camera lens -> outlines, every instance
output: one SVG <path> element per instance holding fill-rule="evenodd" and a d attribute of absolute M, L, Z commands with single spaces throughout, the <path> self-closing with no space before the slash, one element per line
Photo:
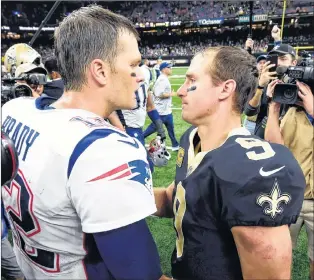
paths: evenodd
<path fill-rule="evenodd" d="M 31 88 L 27 85 L 21 84 L 17 85 L 16 84 L 14 92 L 15 98 L 20 97 L 28 97 L 32 96 L 32 92 Z"/>
<path fill-rule="evenodd" d="M 294 96 L 294 91 L 290 89 L 287 89 L 285 90 L 283 96 L 284 94 L 284 98 L 289 99 L 293 98 Z"/>

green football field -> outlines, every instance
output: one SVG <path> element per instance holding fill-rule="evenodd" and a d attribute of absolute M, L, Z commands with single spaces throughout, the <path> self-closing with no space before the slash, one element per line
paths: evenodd
<path fill-rule="evenodd" d="M 175 245 L 175 233 L 172 224 L 172 219 L 163 218 L 149 217 L 147 220 L 152 233 L 158 248 L 159 253 L 164 274 L 170 276 L 171 270 L 170 260 L 173 249 Z M 293 266 L 293 280 L 307 280 L 309 275 L 309 269 L 307 253 L 307 240 L 305 231 L 302 229 L 298 242 L 298 246 L 294 253 Z M 176 152 L 171 152 L 171 159 L 166 167 L 156 168 L 153 177 L 154 187 L 166 187 L 174 180 L 176 156 Z M 173 112 L 175 128 L 175 133 L 178 141 L 183 133 L 190 126 L 181 119 L 181 100 L 177 97 L 173 97 Z M 184 81 L 184 76 L 187 68 L 173 68 L 173 71 L 171 79 L 170 78 L 173 90 L 177 90 Z M 172 145 L 167 137 L 167 147 Z M 147 139 L 146 144 L 154 137 L 152 136 Z M 146 121 L 146 126 L 151 122 L 148 118 Z"/>

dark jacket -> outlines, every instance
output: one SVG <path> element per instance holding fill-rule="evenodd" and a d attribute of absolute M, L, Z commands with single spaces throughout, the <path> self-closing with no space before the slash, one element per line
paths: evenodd
<path fill-rule="evenodd" d="M 62 79 L 57 79 L 59 80 L 54 80 L 50 82 L 49 82 L 44 86 L 44 90 L 43 93 L 44 93 L 48 96 L 53 98 L 57 100 L 58 99 L 60 98 L 64 91 L 64 83 Z"/>

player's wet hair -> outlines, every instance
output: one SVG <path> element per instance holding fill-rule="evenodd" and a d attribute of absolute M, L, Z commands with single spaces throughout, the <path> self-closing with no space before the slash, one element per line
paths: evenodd
<path fill-rule="evenodd" d="M 119 36 L 123 32 L 128 32 L 134 35 L 137 40 L 139 40 L 139 36 L 135 27 L 131 21 L 124 17 L 114 13 L 97 5 L 92 5 L 78 9 L 62 20 L 54 35 L 55 41 L 54 40 L 55 53 L 58 63 L 60 73 L 64 80 L 65 84 L 65 90 L 81 90 L 82 86 L 86 83 L 85 71 L 93 59 L 101 59 L 109 63 L 111 71 L 115 71 L 114 62 L 120 50 L 118 42 Z"/>
<path fill-rule="evenodd" d="M 232 78 L 236 83 L 236 93 L 234 99 L 234 111 L 238 113 L 242 113 L 245 105 L 248 100 L 248 98 L 254 94 L 256 90 L 258 82 L 258 72 L 256 58 L 251 55 L 246 51 L 240 48 L 225 46 L 218 47 L 210 47 L 201 52 L 204 55 L 213 54 L 212 60 L 208 67 L 208 71 L 214 85 L 217 86 L 222 82 Z"/>

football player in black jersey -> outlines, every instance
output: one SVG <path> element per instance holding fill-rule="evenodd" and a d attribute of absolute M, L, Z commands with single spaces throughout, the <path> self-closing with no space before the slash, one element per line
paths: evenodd
<path fill-rule="evenodd" d="M 295 223 L 301 209 L 305 186 L 305 179 L 297 162 L 288 149 L 281 145 L 269 143 L 249 133 L 245 128 L 241 127 L 241 113 L 248 96 L 255 92 L 258 77 L 255 59 L 246 52 L 238 48 L 230 47 L 216 47 L 207 49 L 195 55 L 186 74 L 186 80 L 178 92 L 182 100 L 182 118 L 193 125 L 181 138 L 177 161 L 175 182 L 167 188 L 155 188 L 155 195 L 158 211 L 155 215 L 174 217 L 174 226 L 177 235 L 176 246 L 172 256 L 172 274 L 174 279 L 184 280 L 290 279 L 292 256 L 291 240 L 288 227 L 291 223 Z"/>

